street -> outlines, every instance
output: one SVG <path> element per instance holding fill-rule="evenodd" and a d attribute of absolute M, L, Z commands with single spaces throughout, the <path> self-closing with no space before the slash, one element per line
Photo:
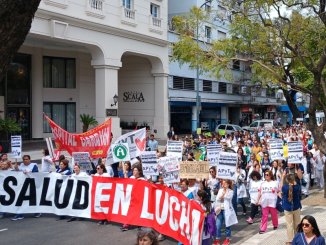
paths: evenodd
<path fill-rule="evenodd" d="M 98 226 L 97 221 L 91 221 L 87 220 L 81 221 L 67 222 L 68 219 L 57 221 L 57 216 L 45 214 L 39 218 L 34 218 L 32 214 L 27 214 L 23 220 L 13 221 L 9 220 L 13 215 L 8 215 L 4 218 L 0 220 L 0 239 L 2 245 L 17 244 L 32 245 L 45 244 L 49 245 L 66 244 L 75 244 L 84 245 L 95 244 L 99 245 L 104 244 L 109 244 L 130 245 L 135 243 L 138 229 L 134 229 L 124 232 L 120 231 L 121 224 L 115 223 L 110 223 L 107 225 Z M 239 215 L 239 224 L 232 226 L 232 244 L 241 244 L 241 242 L 248 239 L 259 231 L 259 222 L 256 222 L 252 225 L 247 225 L 244 216 Z M 176 241 L 171 239 L 167 239 L 160 243 L 160 245 L 176 244 Z"/>

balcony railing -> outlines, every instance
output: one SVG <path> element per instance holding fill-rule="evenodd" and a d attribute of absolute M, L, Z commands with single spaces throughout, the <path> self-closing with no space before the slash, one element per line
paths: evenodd
<path fill-rule="evenodd" d="M 104 12 L 104 0 L 87 0 L 87 2 L 86 11 L 85 11 L 87 15 L 92 16 L 94 17 L 103 19 L 105 17 Z"/>
<path fill-rule="evenodd" d="M 124 8 L 124 14 L 125 18 L 132 19 L 134 20 L 135 18 L 135 10 L 127 9 L 129 8 Z"/>
<path fill-rule="evenodd" d="M 133 27 L 137 26 L 136 19 L 136 11 L 132 9 L 126 8 L 123 6 L 120 8 L 122 9 L 121 16 L 121 23 L 126 25 L 133 26 Z"/>
<path fill-rule="evenodd" d="M 161 27 L 162 21 L 162 19 L 157 17 L 151 16 L 152 20 L 152 25 L 156 27 Z"/>

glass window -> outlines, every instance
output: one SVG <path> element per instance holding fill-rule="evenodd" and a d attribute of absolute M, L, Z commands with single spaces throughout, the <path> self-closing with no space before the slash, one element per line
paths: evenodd
<path fill-rule="evenodd" d="M 206 92 L 212 92 L 212 81 L 207 80 L 203 80 L 203 91 Z"/>
<path fill-rule="evenodd" d="M 75 59 L 65 58 L 44 57 L 43 60 L 43 84 L 44 88 L 76 88 L 76 70 Z"/>
<path fill-rule="evenodd" d="M 218 89 L 219 93 L 226 93 L 227 89 L 227 84 L 223 82 L 219 82 L 219 91 Z"/>
<path fill-rule="evenodd" d="M 160 16 L 160 12 L 159 8 L 160 8 L 158 5 L 151 3 L 150 8 L 150 12 L 153 17 L 159 18 Z"/>
<path fill-rule="evenodd" d="M 123 6 L 126 8 L 131 10 L 132 8 L 132 0 L 122 0 Z"/>
<path fill-rule="evenodd" d="M 229 130 L 233 131 L 234 130 L 232 126 L 228 125 L 226 129 Z"/>
<path fill-rule="evenodd" d="M 223 125 L 223 124 L 219 126 L 218 129 L 224 130 L 226 126 L 227 125 Z"/>
<path fill-rule="evenodd" d="M 205 26 L 205 37 L 209 39 L 211 38 L 211 27 Z"/>
<path fill-rule="evenodd" d="M 53 121 L 61 127 L 69 132 L 76 132 L 76 104 L 74 103 L 60 103 L 48 102 L 44 102 L 43 105 L 43 109 L 44 113 L 50 117 Z M 46 120 L 44 120 L 43 127 L 44 134 L 45 133 L 50 133 L 51 129 Z"/>
<path fill-rule="evenodd" d="M 257 127 L 258 126 L 258 122 L 252 122 L 254 123 L 250 124 L 250 127 Z"/>
<path fill-rule="evenodd" d="M 194 89 L 195 83 L 193 78 L 187 78 L 175 76 L 173 76 L 173 88 L 176 89 L 195 90 Z"/>

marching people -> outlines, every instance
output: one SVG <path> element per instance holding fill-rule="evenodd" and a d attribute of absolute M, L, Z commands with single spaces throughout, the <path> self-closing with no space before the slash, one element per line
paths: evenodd
<path fill-rule="evenodd" d="M 316 221 L 314 217 L 309 215 L 305 215 L 302 219 L 297 228 L 297 232 L 293 240 L 292 241 L 292 245 L 325 245 L 325 239 L 321 234 Z"/>
<path fill-rule="evenodd" d="M 42 161 L 41 166 L 42 172 L 46 172 L 49 173 L 53 171 L 55 164 L 52 160 L 51 155 L 50 157 L 49 150 L 47 149 L 43 149 L 42 152 L 43 156 L 41 160 Z"/>
<path fill-rule="evenodd" d="M 249 218 L 245 221 L 249 224 L 253 224 L 254 223 L 254 219 L 255 217 L 258 213 L 259 208 L 258 199 L 259 192 L 262 182 L 261 178 L 262 178 L 261 174 L 257 171 L 252 171 L 249 177 L 250 179 L 249 186 L 250 204 L 251 210 Z"/>
<path fill-rule="evenodd" d="M 138 232 L 137 237 L 137 241 L 135 245 L 158 245 L 159 243 L 157 236 L 157 233 L 156 235 L 155 231 L 148 229 L 150 230 L 142 230 Z"/>
<path fill-rule="evenodd" d="M 301 207 L 301 186 L 296 183 L 296 179 L 294 174 L 287 174 L 284 172 L 281 182 L 282 205 L 284 210 L 286 223 L 287 227 L 287 234 L 288 240 L 287 244 L 291 245 L 291 243 L 294 237 L 295 231 L 297 227 L 300 222 Z"/>
<path fill-rule="evenodd" d="M 40 172 L 39 171 L 37 164 L 38 163 L 35 163 L 31 162 L 31 158 L 30 155 L 23 155 L 22 160 L 23 158 L 23 162 L 19 164 L 17 162 L 15 165 L 15 170 L 17 171 L 21 171 L 25 174 L 27 175 L 30 173 Z M 21 214 L 17 214 L 10 220 L 15 221 L 24 219 L 24 216 Z M 34 214 L 34 217 L 37 218 L 41 217 L 41 213 L 38 213 Z"/>
<path fill-rule="evenodd" d="M 256 205 L 260 204 L 262 208 L 262 217 L 261 222 L 260 229 L 259 233 L 262 234 L 266 232 L 267 228 L 268 219 L 268 215 L 271 214 L 273 227 L 274 227 L 274 230 L 278 228 L 278 215 L 276 207 L 279 190 L 279 188 L 278 184 L 274 179 L 274 177 L 271 170 L 267 170 L 264 174 L 265 178 L 260 187 Z"/>
<path fill-rule="evenodd" d="M 220 245 L 222 236 L 221 232 L 223 224 L 225 224 L 225 234 L 226 236 L 223 245 L 227 245 L 230 244 L 231 238 L 231 226 L 238 223 L 237 217 L 232 204 L 233 190 L 233 184 L 231 180 L 223 180 L 222 185 L 217 195 L 216 200 L 213 205 L 216 215 L 216 238 L 213 243 L 215 245 Z"/>
<path fill-rule="evenodd" d="M 247 196 L 247 192 L 245 184 L 245 180 L 246 174 L 245 170 L 240 167 L 240 165 L 237 165 L 235 176 L 236 181 L 235 182 L 236 189 L 233 191 L 237 191 L 237 201 L 234 208 L 236 213 L 237 213 L 237 204 L 240 204 L 243 210 L 243 215 L 245 216 L 247 211 L 246 206 L 244 200 Z"/>

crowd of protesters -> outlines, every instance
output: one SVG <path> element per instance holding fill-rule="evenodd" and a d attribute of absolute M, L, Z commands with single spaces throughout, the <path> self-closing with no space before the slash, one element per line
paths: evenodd
<path fill-rule="evenodd" d="M 239 215 L 245 216 L 248 225 L 252 225 L 261 214 L 259 234 L 267 232 L 268 219 L 271 214 L 273 229 L 278 229 L 279 223 L 279 215 L 284 212 L 287 228 L 287 244 L 325 244 L 325 240 L 321 235 L 316 222 L 312 216 L 306 216 L 301 220 L 301 198 L 309 196 L 309 189 L 314 186 L 320 189 L 324 187 L 323 169 L 326 161 L 325 155 L 319 150 L 310 133 L 303 125 L 284 128 L 262 128 L 257 131 L 251 132 L 246 131 L 233 133 L 226 135 L 211 133 L 204 135 L 192 135 L 179 138 L 172 129 L 166 134 L 169 140 L 183 141 L 183 161 L 205 160 L 205 146 L 212 144 L 221 144 L 224 151 L 230 151 L 238 153 L 238 161 L 234 180 L 218 179 L 217 166 L 210 166 L 209 179 L 182 179 L 178 185 L 171 185 L 171 187 L 182 193 L 188 198 L 197 201 L 206 213 L 202 237 L 202 244 L 220 244 L 227 245 L 231 243 L 231 227 L 237 224 Z M 47 149 L 43 149 L 41 172 L 54 172 L 62 175 L 116 177 L 125 178 L 132 178 L 164 185 L 163 177 L 143 176 L 140 156 L 129 162 L 122 162 L 108 166 L 103 159 L 98 159 L 92 162 L 93 171 L 82 172 L 77 164 L 69 164 L 69 160 L 64 156 L 60 156 L 58 163 L 52 160 Z M 291 141 L 302 141 L 304 157 L 299 165 L 287 161 L 286 153 L 281 159 L 271 159 L 269 152 L 269 139 L 282 139 L 284 152 L 287 152 L 287 143 Z M 39 171 L 37 164 L 32 162 L 29 155 L 23 155 L 23 162 L 19 164 L 9 161 L 7 154 L 2 154 L 0 164 L 0 170 L 9 170 L 22 171 L 26 173 Z M 144 240 L 152 242 L 147 244 L 158 244 L 158 240 L 163 240 L 164 236 L 153 231 L 143 232 L 138 233 L 137 244 L 144 244 Z M 158 141 L 151 134 L 147 142 L 147 149 L 157 151 L 157 158 L 164 156 L 165 152 L 158 149 Z M 24 219 L 23 214 L 17 214 L 11 219 L 14 221 Z M 120 231 L 127 231 L 131 228 L 129 224 L 123 224 Z M 102 220 L 97 224 L 102 225 L 108 224 L 109 220 Z M 241 208 L 242 214 L 239 214 L 238 204 Z M 37 219 L 42 214 L 34 214 Z M 76 220 L 73 216 L 68 222 Z M 59 219 L 66 219 L 60 215 Z M 246 212 L 250 207 L 250 213 Z M 5 215 L 1 213 L 1 218 Z"/>

